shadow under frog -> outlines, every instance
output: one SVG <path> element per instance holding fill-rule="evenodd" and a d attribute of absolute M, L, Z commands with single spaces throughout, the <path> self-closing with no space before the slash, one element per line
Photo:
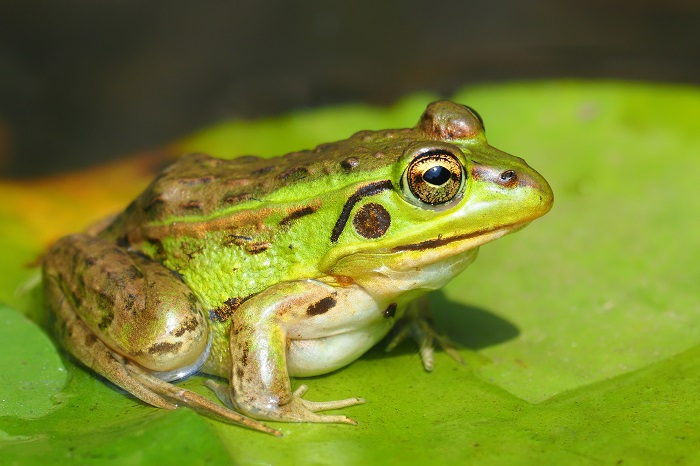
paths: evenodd
<path fill-rule="evenodd" d="M 459 349 L 469 349 L 473 351 L 500 344 L 513 339 L 518 336 L 520 332 L 518 328 L 508 321 L 485 309 L 448 300 L 443 291 L 434 291 L 428 297 L 431 307 L 431 312 L 436 328 L 445 335 Z M 383 358 L 418 353 L 418 348 L 416 342 L 411 340 L 403 343 L 389 353 L 384 351 L 388 340 L 393 336 L 390 334 L 386 339 L 373 347 L 363 358 L 368 359 Z M 439 346 L 434 349 L 438 352 L 443 351 Z M 419 364 L 416 370 L 420 370 Z"/>

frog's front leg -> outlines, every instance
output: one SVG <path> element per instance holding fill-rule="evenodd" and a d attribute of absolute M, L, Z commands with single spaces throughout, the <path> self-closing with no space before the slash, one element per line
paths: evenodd
<path fill-rule="evenodd" d="M 425 370 L 429 372 L 433 370 L 434 362 L 434 346 L 435 342 L 453 359 L 460 364 L 466 364 L 458 353 L 454 345 L 447 336 L 439 332 L 434 323 L 431 314 L 431 306 L 426 296 L 422 296 L 409 303 L 404 312 L 402 317 L 397 324 L 395 333 L 391 338 L 385 350 L 389 352 L 410 336 L 418 343 L 420 356 Z"/>
<path fill-rule="evenodd" d="M 317 411 L 341 408 L 363 403 L 364 399 L 356 398 L 327 402 L 314 402 L 301 399 L 307 388 L 303 385 L 295 393 L 291 389 L 289 375 L 309 375 L 329 372 L 347 364 L 361 355 L 389 330 L 391 322 L 382 316 L 376 303 L 358 286 L 336 288 L 315 280 L 305 280 L 278 284 L 244 303 L 235 313 L 230 336 L 231 365 L 229 395 L 232 404 L 238 411 L 258 419 L 293 422 L 356 423 L 343 415 L 320 415 Z"/>

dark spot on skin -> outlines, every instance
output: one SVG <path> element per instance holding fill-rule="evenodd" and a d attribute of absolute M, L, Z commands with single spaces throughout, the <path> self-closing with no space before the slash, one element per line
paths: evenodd
<path fill-rule="evenodd" d="M 212 182 L 216 179 L 214 176 L 208 175 L 210 176 L 205 176 L 194 178 L 182 178 L 177 181 L 182 185 L 189 186 L 205 184 Z"/>
<path fill-rule="evenodd" d="M 243 193 L 239 194 L 228 194 L 222 198 L 221 205 L 232 205 L 252 199 L 253 195 L 249 193 Z"/>
<path fill-rule="evenodd" d="M 180 205 L 180 208 L 188 212 L 189 213 L 196 212 L 200 212 L 202 211 L 202 207 L 200 202 L 196 200 L 189 200 L 189 201 L 185 203 Z"/>
<path fill-rule="evenodd" d="M 110 326 L 114 318 L 114 314 L 110 307 L 110 309 L 104 313 L 100 322 L 97 326 L 102 330 L 104 330 Z"/>
<path fill-rule="evenodd" d="M 383 317 L 387 319 L 392 318 L 394 317 L 396 313 L 397 305 L 396 303 L 391 303 L 384 311 L 383 313 Z"/>
<path fill-rule="evenodd" d="M 342 287 L 346 287 L 352 285 L 354 282 L 353 278 L 349 276 L 341 275 L 337 275 L 333 277 L 335 278 L 337 284 Z"/>
<path fill-rule="evenodd" d="M 202 245 L 194 243 L 190 243 L 183 240 L 180 244 L 180 248 L 184 254 L 188 256 L 189 259 L 194 259 L 197 255 L 201 254 L 204 249 Z"/>
<path fill-rule="evenodd" d="M 239 379 L 243 378 L 244 377 L 244 373 L 243 369 L 239 367 L 239 368 L 236 369 L 236 374 Z"/>
<path fill-rule="evenodd" d="M 304 167 L 295 166 L 289 168 L 276 177 L 280 180 L 284 180 L 295 181 L 300 180 L 308 176 L 308 169 Z"/>
<path fill-rule="evenodd" d="M 343 160 L 342 160 L 340 164 L 342 168 L 348 171 L 350 171 L 357 167 L 359 164 L 359 160 L 355 157 L 349 157 Z"/>
<path fill-rule="evenodd" d="M 195 312 L 197 312 L 196 309 L 199 305 L 199 301 L 197 297 L 194 293 L 188 293 L 186 297 L 186 299 L 190 305 L 191 308 L 195 308 Z"/>
<path fill-rule="evenodd" d="M 353 208 L 362 198 L 380 193 L 385 190 L 393 189 L 393 186 L 390 180 L 380 180 L 380 181 L 369 183 L 360 187 L 348 198 L 334 227 L 331 234 L 331 242 L 336 242 L 342 233 Z"/>
<path fill-rule="evenodd" d="M 326 144 L 321 144 L 316 147 L 313 152 L 316 153 L 318 153 L 326 151 L 332 144 L 328 143 L 324 143 Z"/>
<path fill-rule="evenodd" d="M 116 241 L 117 246 L 121 247 L 122 248 L 128 248 L 130 247 L 130 243 L 126 235 L 117 238 Z"/>
<path fill-rule="evenodd" d="M 245 246 L 245 250 L 249 253 L 255 255 L 264 252 L 272 245 L 268 242 L 255 242 L 253 243 L 247 243 Z"/>
<path fill-rule="evenodd" d="M 185 332 L 190 332 L 195 330 L 198 328 L 199 324 L 196 318 L 193 317 L 185 322 L 177 329 L 173 333 L 174 336 L 178 337 L 182 336 Z"/>
<path fill-rule="evenodd" d="M 353 225 L 358 233 L 365 238 L 374 239 L 382 237 L 390 227 L 391 223 L 391 215 L 382 205 L 374 203 L 368 203 L 360 208 L 353 218 Z"/>
<path fill-rule="evenodd" d="M 295 210 L 291 212 L 285 217 L 280 221 L 279 226 L 287 226 L 293 221 L 300 218 L 314 213 L 318 210 L 318 206 L 306 206 Z"/>
<path fill-rule="evenodd" d="M 176 277 L 177 280 L 184 283 L 184 278 L 182 274 L 176 270 L 168 269 L 173 276 Z M 195 296 L 193 295 L 192 295 L 193 297 Z M 195 298 L 196 300 L 196 297 Z"/>
<path fill-rule="evenodd" d="M 111 309 L 114 305 L 113 295 L 111 296 L 105 292 L 101 292 L 96 295 L 97 304 L 98 308 L 103 309 Z M 109 277 L 109 274 L 106 275 Z"/>
<path fill-rule="evenodd" d="M 245 245 L 247 242 L 252 241 L 252 237 L 240 235 L 228 235 L 221 244 L 227 246 L 237 245 L 238 246 Z"/>
<path fill-rule="evenodd" d="M 306 313 L 309 316 L 314 316 L 323 314 L 327 312 L 331 309 L 337 304 L 337 300 L 332 296 L 328 296 L 323 298 L 317 302 L 312 304 L 308 306 Z"/>
<path fill-rule="evenodd" d="M 148 352 L 150 354 L 159 354 L 174 353 L 178 351 L 182 345 L 182 342 L 172 343 L 164 342 L 160 342 L 162 343 L 157 343 L 149 347 Z"/>
<path fill-rule="evenodd" d="M 79 251 L 77 251 L 73 254 L 72 259 L 72 267 L 73 269 L 77 269 L 80 262 L 80 256 Z"/>
<path fill-rule="evenodd" d="M 165 203 L 164 199 L 159 196 L 157 196 L 148 201 L 147 204 L 144 206 L 143 211 L 149 219 L 153 219 L 158 217 Z"/>
<path fill-rule="evenodd" d="M 84 263 L 87 267 L 91 267 L 93 266 L 97 263 L 97 259 L 93 257 L 87 257 L 84 259 Z"/>
<path fill-rule="evenodd" d="M 248 348 L 244 348 L 242 352 L 241 359 L 241 365 L 245 367 L 248 365 Z"/>
<path fill-rule="evenodd" d="M 250 174 L 252 176 L 259 176 L 264 175 L 271 172 L 275 170 L 275 166 L 273 165 L 269 165 L 271 166 L 267 166 L 251 171 Z"/>
<path fill-rule="evenodd" d="M 155 250 L 155 257 L 164 259 L 165 257 L 165 250 L 160 240 L 156 238 L 146 238 L 146 242 L 152 246 Z"/>
<path fill-rule="evenodd" d="M 82 306 L 82 301 L 79 296 L 75 293 L 73 292 L 69 292 L 66 296 L 66 298 L 70 300 L 71 305 L 74 309 L 81 308 Z M 84 291 L 84 282 L 83 284 L 83 293 Z"/>
<path fill-rule="evenodd" d="M 137 296 L 133 294 L 129 293 L 131 294 L 128 294 L 127 299 L 124 305 L 125 310 L 127 311 L 131 311 L 133 315 L 136 315 L 136 310 L 134 309 L 135 303 Z"/>
<path fill-rule="evenodd" d="M 138 268 L 134 266 L 130 266 L 127 270 L 126 273 L 129 280 L 134 280 L 143 278 L 143 274 Z"/>
<path fill-rule="evenodd" d="M 228 299 L 220 306 L 216 308 L 209 311 L 209 316 L 212 321 L 219 322 L 223 322 L 227 321 L 231 317 L 238 307 L 242 304 L 244 300 L 240 298 L 233 297 Z"/>
<path fill-rule="evenodd" d="M 84 342 L 85 346 L 89 347 L 96 343 L 97 342 L 97 338 L 94 334 L 90 333 L 89 333 L 85 336 L 85 340 Z"/>

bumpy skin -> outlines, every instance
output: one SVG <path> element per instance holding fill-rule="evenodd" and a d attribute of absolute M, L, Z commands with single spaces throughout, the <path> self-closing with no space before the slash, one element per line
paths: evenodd
<path fill-rule="evenodd" d="M 416 128 L 357 133 L 349 139 L 274 159 L 251 157 L 223 160 L 200 154 L 186 155 L 162 172 L 143 194 L 97 236 L 78 234 L 60 239 L 45 256 L 44 279 L 48 301 L 56 316 L 58 333 L 66 348 L 86 365 L 146 402 L 169 409 L 180 403 L 242 425 L 279 434 L 256 420 L 331 422 L 354 423 L 344 416 L 316 413 L 364 402 L 359 398 L 319 403 L 302 399 L 305 386 L 292 393 L 289 377 L 322 374 L 349 364 L 377 342 L 402 318 L 413 318 L 423 341 L 427 369 L 431 366 L 428 331 L 418 298 L 448 282 L 474 260 L 478 246 L 521 228 L 550 209 L 553 199 L 548 183 L 523 161 L 487 145 L 480 117 L 470 108 L 442 100 L 427 107 Z M 229 388 L 209 383 L 230 410 L 168 383 L 198 370 L 230 380 Z"/>

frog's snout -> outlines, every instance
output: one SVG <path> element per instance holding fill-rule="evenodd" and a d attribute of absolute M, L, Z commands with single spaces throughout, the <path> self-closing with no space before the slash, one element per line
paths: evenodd
<path fill-rule="evenodd" d="M 527 173 L 523 173 L 519 175 L 520 183 L 523 186 L 529 186 L 537 192 L 539 196 L 539 206 L 541 210 L 540 216 L 546 214 L 552 207 L 554 198 L 552 189 L 544 177 L 534 170 L 531 170 Z"/>

